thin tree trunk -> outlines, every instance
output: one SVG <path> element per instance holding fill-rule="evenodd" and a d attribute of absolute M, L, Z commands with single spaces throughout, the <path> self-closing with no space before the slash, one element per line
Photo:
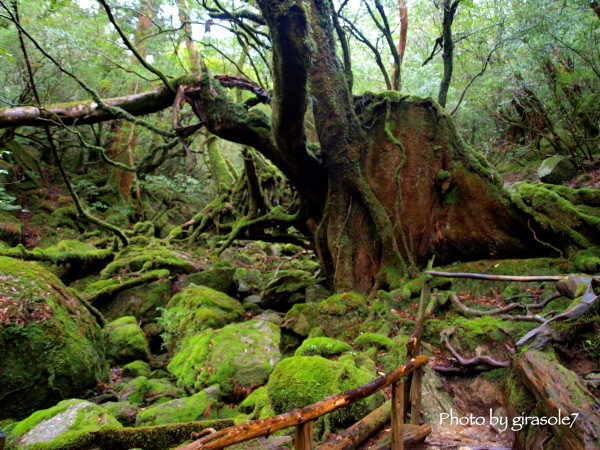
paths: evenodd
<path fill-rule="evenodd" d="M 400 19 L 400 24 L 399 37 L 397 49 L 399 58 L 398 65 L 395 65 L 392 75 L 392 89 L 395 90 L 400 91 L 402 86 L 402 81 L 401 74 L 404 55 L 406 47 L 408 23 L 408 12 L 406 2 L 406 0 L 398 0 L 398 4 Z"/>
<path fill-rule="evenodd" d="M 452 36 L 452 25 L 460 0 L 455 0 L 452 4 L 450 0 L 444 0 L 443 7 L 443 27 L 442 31 L 443 45 L 443 51 L 442 55 L 444 66 L 443 76 L 440 84 L 440 88 L 438 98 L 438 102 L 442 107 L 446 106 L 448 91 L 451 83 L 453 70 L 453 56 L 454 44 Z"/>

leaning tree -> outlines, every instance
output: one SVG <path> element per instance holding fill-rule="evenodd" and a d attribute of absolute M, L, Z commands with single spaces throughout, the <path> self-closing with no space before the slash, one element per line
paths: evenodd
<path fill-rule="evenodd" d="M 242 197 L 255 201 L 254 205 L 232 221 L 227 231 L 229 240 L 245 229 L 279 230 L 292 226 L 311 236 L 323 268 L 335 289 L 365 292 L 393 285 L 422 266 L 434 254 L 439 262 L 485 258 L 518 257 L 553 254 L 564 255 L 571 249 L 597 246 L 600 242 L 600 197 L 595 190 L 572 190 L 558 186 L 520 184 L 507 191 L 499 177 L 482 155 L 464 145 L 449 114 L 431 98 L 419 98 L 391 91 L 352 96 L 349 52 L 337 55 L 337 47 L 348 49 L 332 0 L 258 0 L 259 11 L 245 10 L 235 18 L 268 27 L 272 58 L 273 91 L 268 92 L 252 81 L 241 76 L 214 75 L 203 65 L 198 74 L 171 79 L 145 63 L 164 82 L 160 89 L 127 97 L 101 99 L 90 86 L 80 83 L 93 98 L 83 103 L 0 109 L 0 127 L 79 125 L 120 118 L 140 122 L 135 118 L 174 105 L 174 132 L 181 136 L 203 127 L 218 137 L 244 145 L 260 153 L 283 173 L 296 192 L 298 201 L 279 204 L 248 195 Z M 193 127 L 179 127 L 176 115 L 184 103 L 190 104 L 199 122 Z M 244 104 L 234 101 L 227 91 L 230 86 L 250 90 L 256 96 Z M 252 106 L 259 102 L 269 103 L 272 113 L 270 118 Z M 175 235 L 204 222 L 200 216 L 176 230 Z M 247 186 L 258 186 L 251 170 L 247 170 Z M 215 202 L 204 216 L 221 210 Z"/>

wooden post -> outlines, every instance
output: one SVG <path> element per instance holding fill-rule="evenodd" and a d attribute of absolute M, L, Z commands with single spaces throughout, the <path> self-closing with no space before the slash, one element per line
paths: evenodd
<path fill-rule="evenodd" d="M 411 424 L 416 425 L 420 425 L 421 401 L 421 394 L 422 384 L 423 372 L 420 367 L 414 372 L 411 395 Z"/>
<path fill-rule="evenodd" d="M 405 410 L 404 405 L 405 401 L 404 394 L 404 387 L 405 381 L 402 379 L 392 384 L 392 411 L 391 415 L 392 427 L 391 450 L 404 450 L 404 438 L 403 434 L 404 422 L 404 412 Z"/>
<path fill-rule="evenodd" d="M 6 438 L 6 434 L 0 432 L 0 450 L 3 450 L 5 446 Z"/>
<path fill-rule="evenodd" d="M 309 421 L 302 424 L 297 425 L 295 429 L 295 450 L 313 450 L 313 421 Z"/>

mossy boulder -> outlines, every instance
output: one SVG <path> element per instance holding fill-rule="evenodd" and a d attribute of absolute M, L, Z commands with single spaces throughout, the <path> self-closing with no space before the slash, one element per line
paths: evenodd
<path fill-rule="evenodd" d="M 295 352 L 294 356 L 308 356 L 317 355 L 325 357 L 329 357 L 341 354 L 352 350 L 352 347 L 347 343 L 327 337 L 315 337 L 304 340 L 300 347 Z"/>
<path fill-rule="evenodd" d="M 208 328 L 216 329 L 238 319 L 244 312 L 241 303 L 224 293 L 205 286 L 190 285 L 171 299 L 163 313 L 162 320 L 166 334 L 170 339 L 169 344 L 174 344 L 189 335 L 195 334 Z"/>
<path fill-rule="evenodd" d="M 15 246 L 21 242 L 22 238 L 22 224 L 17 218 L 5 211 L 0 210 L 0 241 L 4 241 L 11 246 Z"/>
<path fill-rule="evenodd" d="M 231 324 L 218 330 L 208 329 L 198 335 L 192 336 L 185 340 L 169 365 L 168 370 L 177 377 L 177 384 L 190 391 L 198 391 L 210 385 L 220 385 L 222 396 L 235 397 L 245 389 L 265 383 L 281 356 L 279 348 L 280 336 L 280 328 L 271 322 L 252 320 L 247 322 Z"/>
<path fill-rule="evenodd" d="M 238 410 L 242 413 L 248 415 L 248 419 L 253 420 L 260 420 L 272 416 L 276 414 L 271 406 L 268 394 L 268 390 L 266 386 L 261 386 L 250 394 L 239 406 Z"/>
<path fill-rule="evenodd" d="M 206 286 L 218 291 L 228 294 L 232 293 L 233 287 L 233 279 L 235 270 L 232 266 L 224 264 L 218 264 L 214 268 L 186 276 L 183 280 L 185 288 L 191 284 Z"/>
<path fill-rule="evenodd" d="M 107 320 L 113 320 L 125 316 L 134 316 L 142 325 L 153 322 L 160 316 L 160 310 L 157 308 L 165 308 L 171 296 L 171 281 L 166 279 L 156 281 L 127 289 L 113 295 L 108 299 L 95 304 Z M 105 282 L 109 280 L 101 280 Z"/>
<path fill-rule="evenodd" d="M 349 292 L 351 293 L 336 294 L 319 303 L 318 312 L 318 320 L 321 327 L 327 336 L 335 338 L 350 337 L 355 337 L 358 333 L 358 327 L 363 321 L 368 314 L 368 306 L 366 297 L 357 293 Z"/>
<path fill-rule="evenodd" d="M 358 336 L 355 340 L 355 345 L 364 350 L 373 347 L 377 348 L 379 350 L 385 350 L 389 351 L 394 345 L 394 341 L 388 337 L 384 335 L 370 332 L 366 332 Z"/>
<path fill-rule="evenodd" d="M 294 332 L 301 336 L 308 336 L 311 329 L 319 325 L 318 318 L 318 304 L 314 303 L 301 303 L 293 306 L 286 314 L 284 318 L 284 322 L 287 323 L 286 329 Z"/>
<path fill-rule="evenodd" d="M 134 378 L 140 376 L 144 376 L 149 377 L 151 373 L 151 369 L 149 365 L 146 361 L 137 360 L 127 364 L 122 367 L 121 376 L 126 377 L 130 377 Z"/>
<path fill-rule="evenodd" d="M 164 378 L 150 378 L 147 385 L 148 387 L 145 398 L 145 402 L 148 404 L 164 403 L 180 397 L 185 396 L 185 392 L 183 389 L 179 388 L 172 382 L 168 379 Z"/>
<path fill-rule="evenodd" d="M 16 448 L 26 448 L 34 444 L 45 443 L 52 443 L 52 448 L 61 448 L 60 444 L 61 440 L 66 442 L 72 437 L 80 432 L 107 427 L 120 427 L 121 425 L 107 410 L 91 402 L 75 399 L 69 399 L 59 403 L 54 407 L 36 412 L 16 425 L 10 435 L 19 436 L 14 443 Z"/>
<path fill-rule="evenodd" d="M 259 292 L 262 288 L 263 280 L 263 276 L 261 272 L 257 269 L 248 269 L 240 267 L 235 270 L 234 280 L 237 284 L 237 291 L 241 294 L 253 293 Z"/>
<path fill-rule="evenodd" d="M 370 371 L 356 366 L 351 358 L 345 358 L 338 361 L 332 361 L 319 356 L 295 356 L 281 361 L 277 366 L 269 378 L 268 387 L 268 393 L 271 405 L 277 414 L 288 412 L 298 408 L 305 407 L 322 400 L 327 397 L 336 394 L 358 387 L 373 380 L 374 376 Z M 338 410 L 328 415 L 333 425 L 343 426 L 356 422 L 383 403 L 383 394 L 376 394 L 352 405 Z"/>
<path fill-rule="evenodd" d="M 148 342 L 144 333 L 138 324 L 136 318 L 131 316 L 126 316 L 115 320 L 106 325 L 103 331 L 106 342 L 106 354 L 109 361 L 112 365 L 118 365 L 137 360 L 150 361 L 151 356 Z"/>
<path fill-rule="evenodd" d="M 124 426 L 134 426 L 140 406 L 128 401 L 121 401 L 117 402 L 107 402 L 100 405 L 105 409 Z"/>
<path fill-rule="evenodd" d="M 96 385 L 97 381 L 108 378 L 108 366 L 105 361 L 104 347 L 100 328 L 90 313 L 61 281 L 39 265 L 5 257 L 0 257 L 0 419 L 9 417 L 22 418 L 37 410 L 56 404 L 60 400 L 78 395 L 83 391 Z"/>
<path fill-rule="evenodd" d="M 137 405 L 141 405 L 145 402 L 146 396 L 150 390 L 149 379 L 145 376 L 138 376 L 132 380 L 118 384 L 115 388 L 115 391 L 119 393 L 119 398 L 123 401 L 127 401 Z"/>
<path fill-rule="evenodd" d="M 182 423 L 194 421 L 204 420 L 211 417 L 210 407 L 217 404 L 217 390 L 209 388 L 189 397 L 177 399 L 141 410 L 137 415 L 136 426 L 155 426 L 173 423 Z"/>
<path fill-rule="evenodd" d="M 305 289 L 309 286 L 323 280 L 321 279 L 315 279 L 311 273 L 300 270 L 281 270 L 275 278 L 268 282 L 262 293 L 262 306 L 281 311 L 286 311 L 290 309 L 293 304 L 305 301 Z"/>
<path fill-rule="evenodd" d="M 560 155 L 556 155 L 544 160 L 541 164 L 537 172 L 538 175 L 542 182 L 552 184 L 561 184 L 573 178 L 577 173 L 576 169 L 568 159 Z"/>

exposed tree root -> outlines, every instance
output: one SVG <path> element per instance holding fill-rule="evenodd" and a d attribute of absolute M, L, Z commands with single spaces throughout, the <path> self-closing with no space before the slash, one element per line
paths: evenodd
<path fill-rule="evenodd" d="M 514 315 L 502 314 L 520 307 L 525 309 L 525 304 L 514 303 L 498 309 L 490 311 L 481 311 L 469 308 L 461 302 L 456 294 L 452 293 L 450 297 L 453 303 L 459 310 L 462 314 L 468 317 L 471 316 L 482 316 L 495 315 L 504 320 L 516 320 L 527 321 L 546 322 L 543 317 L 536 315 Z"/>
<path fill-rule="evenodd" d="M 511 366 L 509 361 L 499 361 L 487 356 L 478 356 L 471 358 L 465 358 L 458 353 L 452 346 L 450 343 L 450 339 L 455 331 L 455 327 L 451 327 L 443 330 L 440 334 L 440 343 L 444 343 L 446 347 L 456 360 L 456 363 L 461 367 L 449 367 L 438 365 L 436 365 L 433 361 L 431 365 L 433 369 L 439 372 L 450 373 L 464 373 L 467 369 L 481 371 L 490 370 L 494 368 L 503 368 Z"/>
<path fill-rule="evenodd" d="M 593 307 L 598 296 L 593 291 L 594 277 L 576 275 L 572 275 L 557 284 L 557 289 L 559 293 L 569 298 L 576 300 L 570 309 L 543 322 L 541 326 L 531 331 L 516 343 L 517 347 L 524 346 L 531 338 L 536 337 L 535 342 L 529 347 L 532 349 L 540 349 L 555 341 L 554 330 L 549 326 L 553 322 L 563 320 L 575 321 Z"/>

